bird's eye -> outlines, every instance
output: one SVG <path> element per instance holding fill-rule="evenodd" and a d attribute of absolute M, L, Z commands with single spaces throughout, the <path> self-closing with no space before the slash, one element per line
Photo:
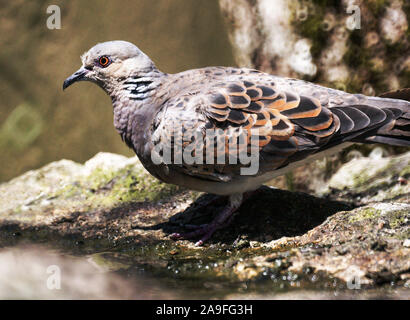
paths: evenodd
<path fill-rule="evenodd" d="M 110 58 L 106 56 L 101 56 L 98 61 L 99 66 L 104 67 L 104 68 L 108 66 L 111 62 Z"/>

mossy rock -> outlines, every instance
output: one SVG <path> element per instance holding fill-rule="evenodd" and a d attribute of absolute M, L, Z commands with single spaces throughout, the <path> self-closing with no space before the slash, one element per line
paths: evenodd
<path fill-rule="evenodd" d="M 406 186 L 396 179 L 403 174 L 405 180 L 410 154 L 395 157 L 354 159 L 342 166 L 332 181 L 343 181 L 344 184 L 336 184 L 320 197 L 266 187 L 262 188 L 242 205 L 231 226 L 217 232 L 203 247 L 195 247 L 191 240 L 174 241 L 169 238 L 170 233 L 183 231 L 185 223 L 200 224 L 209 222 L 226 204 L 224 198 L 211 205 L 205 205 L 214 195 L 203 195 L 161 183 L 150 176 L 136 159 L 101 153 L 83 165 L 65 160 L 56 162 L 0 185 L 0 191 L 7 196 L 2 198 L 0 217 L 0 247 L 9 247 L 21 244 L 44 244 L 60 251 L 86 258 L 99 270 L 108 274 L 124 274 L 133 278 L 137 269 L 142 271 L 168 287 L 179 288 L 177 296 L 203 298 L 249 297 L 263 293 L 285 294 L 316 290 L 330 298 L 335 290 L 349 297 L 353 294 L 348 287 L 352 276 L 360 278 L 364 295 L 377 290 L 379 296 L 387 297 L 386 285 L 390 290 L 392 281 L 398 291 L 408 286 L 410 253 L 408 244 L 410 211 Z M 357 182 L 357 175 L 362 172 L 364 176 Z M 391 200 L 392 190 L 398 194 Z"/>
<path fill-rule="evenodd" d="M 147 172 L 136 157 L 130 158 L 118 155 L 106 153 L 99 153 L 83 165 L 67 160 L 62 160 L 48 165 L 35 171 L 31 171 L 0 186 L 3 196 L 0 202 L 0 220 L 5 217 L 18 221 L 41 223 L 46 219 L 64 216 L 76 211 L 85 212 L 98 209 L 109 209 L 126 203 L 164 200 L 181 192 L 181 189 L 173 185 L 162 183 Z"/>

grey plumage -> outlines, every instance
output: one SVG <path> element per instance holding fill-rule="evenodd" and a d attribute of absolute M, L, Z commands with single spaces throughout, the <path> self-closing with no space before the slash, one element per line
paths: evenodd
<path fill-rule="evenodd" d="M 200 244 L 212 235 L 214 231 L 227 221 L 243 200 L 242 194 L 255 190 L 262 184 L 305 160 L 313 159 L 323 152 L 333 151 L 354 142 L 367 143 L 378 142 L 401 146 L 410 146 L 410 103 L 404 100 L 394 99 L 395 95 L 403 97 L 405 92 L 391 93 L 385 98 L 351 94 L 295 79 L 283 78 L 246 68 L 212 67 L 187 71 L 176 74 L 165 74 L 158 70 L 152 61 L 133 44 L 121 40 L 97 44 L 82 56 L 83 67 L 64 82 L 63 89 L 77 81 L 91 81 L 99 85 L 112 99 L 114 111 L 114 126 L 128 146 L 133 149 L 149 172 L 163 181 L 202 191 L 223 195 L 230 195 L 231 201 L 229 207 L 207 226 L 184 236 L 202 236 Z M 177 126 L 182 126 L 181 152 L 188 151 L 196 155 L 218 148 L 202 136 L 195 135 L 209 129 L 218 129 L 218 135 L 215 139 L 227 144 L 230 139 L 243 142 L 238 146 L 246 152 L 258 150 L 258 172 L 252 175 L 241 175 L 244 164 L 180 163 L 154 164 L 152 157 L 153 151 L 159 143 L 166 143 L 172 151 L 178 150 L 174 133 Z M 250 136 L 258 134 L 258 145 L 252 144 Z M 229 150 L 225 150 L 225 158 L 229 158 Z"/>

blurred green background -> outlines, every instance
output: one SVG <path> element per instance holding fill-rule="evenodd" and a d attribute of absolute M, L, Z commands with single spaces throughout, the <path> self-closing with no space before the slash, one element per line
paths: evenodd
<path fill-rule="evenodd" d="M 6 181 L 28 170 L 40 167 L 48 162 L 64 158 L 80 162 L 84 162 L 98 152 L 103 151 L 130 155 L 134 154 L 122 143 L 112 124 L 111 100 L 101 89 L 90 83 L 82 83 L 62 92 L 62 84 L 65 78 L 78 69 L 80 62 L 79 56 L 98 42 L 121 39 L 135 43 L 151 58 L 162 71 L 171 73 L 209 65 L 234 65 L 232 52 L 220 12 L 217 0 L 197 0 L 193 1 L 177 0 L 127 0 L 119 2 L 105 0 L 35 1 L 0 1 L 0 181 Z M 61 8 L 62 30 L 49 30 L 45 24 L 49 15 L 46 11 L 48 6 L 54 4 Z"/>

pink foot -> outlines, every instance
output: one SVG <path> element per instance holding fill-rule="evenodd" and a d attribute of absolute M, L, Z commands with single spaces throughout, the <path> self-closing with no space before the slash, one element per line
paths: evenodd
<path fill-rule="evenodd" d="M 175 233 L 171 234 L 171 238 L 175 240 L 182 239 L 190 239 L 200 237 L 202 238 L 194 244 L 197 246 L 200 246 L 212 236 L 216 230 L 220 229 L 225 227 L 231 223 L 233 217 L 233 213 L 238 209 L 231 207 L 227 207 L 210 223 L 196 226 L 194 225 L 188 225 L 187 227 L 194 230 L 189 232 L 183 233 Z"/>
<path fill-rule="evenodd" d="M 200 240 L 195 243 L 196 246 L 201 246 L 206 241 L 211 238 L 215 231 L 225 227 L 231 223 L 233 219 L 234 214 L 238 209 L 244 200 L 248 198 L 253 192 L 243 194 L 237 194 L 230 196 L 229 200 L 229 204 L 217 215 L 213 221 L 208 224 L 196 225 L 186 225 L 187 228 L 193 230 L 189 232 L 183 233 L 175 233 L 171 234 L 171 238 L 175 240 L 182 239 L 189 239 L 201 237 Z"/>

